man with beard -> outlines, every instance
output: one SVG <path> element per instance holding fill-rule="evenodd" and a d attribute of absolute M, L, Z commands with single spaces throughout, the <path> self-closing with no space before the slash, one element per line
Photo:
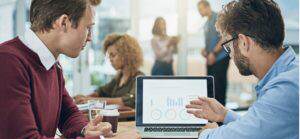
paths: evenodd
<path fill-rule="evenodd" d="M 199 133 L 199 139 L 298 139 L 299 137 L 299 82 L 299 72 L 298 59 L 293 49 L 288 46 L 283 46 L 284 34 L 284 24 L 280 9 L 276 3 L 272 0 L 241 0 L 228 3 L 218 16 L 216 26 L 224 41 L 222 45 L 225 50 L 233 59 L 241 74 L 247 76 L 252 74 L 260 80 L 255 88 L 257 95 L 257 99 L 249 109 L 247 113 L 243 116 L 238 115 L 232 111 L 227 109 L 213 98 L 200 98 L 191 102 L 188 106 L 187 104 L 188 112 L 199 118 L 203 118 L 213 122 L 222 122 L 225 124 L 220 127 L 215 123 L 208 123 Z"/>

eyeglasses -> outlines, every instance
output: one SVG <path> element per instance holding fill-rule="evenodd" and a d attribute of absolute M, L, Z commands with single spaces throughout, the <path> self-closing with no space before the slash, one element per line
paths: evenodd
<path fill-rule="evenodd" d="M 234 40 L 238 38 L 238 36 L 237 35 L 233 35 L 233 38 L 222 43 L 221 45 L 222 47 L 225 51 L 225 52 L 229 54 L 231 52 L 230 45 L 229 43 Z"/>

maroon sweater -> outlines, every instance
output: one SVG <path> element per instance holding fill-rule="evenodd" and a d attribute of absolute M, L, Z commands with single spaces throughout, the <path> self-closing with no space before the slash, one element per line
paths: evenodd
<path fill-rule="evenodd" d="M 53 138 L 55 135 L 57 127 L 61 131 L 64 136 L 68 138 L 74 138 L 80 135 L 82 128 L 87 124 L 87 120 L 79 110 L 66 90 L 65 87 L 62 71 L 58 63 L 55 64 L 47 71 L 42 64 L 37 54 L 35 53 L 26 46 L 17 38 L 0 44 L 0 126 L 0 139 L 31 138 L 37 139 L 46 138 Z"/>

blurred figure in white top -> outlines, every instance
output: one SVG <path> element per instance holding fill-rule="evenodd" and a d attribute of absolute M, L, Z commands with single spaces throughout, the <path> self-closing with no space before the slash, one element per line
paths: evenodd
<path fill-rule="evenodd" d="M 152 31 L 153 37 L 151 41 L 151 45 L 155 55 L 155 62 L 153 67 L 152 68 L 151 75 L 174 75 L 173 66 L 173 55 L 178 52 L 177 51 L 177 47 L 179 40 L 180 40 L 178 36 L 174 36 L 172 37 L 167 35 L 166 30 L 166 23 L 165 19 L 161 17 L 157 17 L 154 23 L 154 25 Z"/>

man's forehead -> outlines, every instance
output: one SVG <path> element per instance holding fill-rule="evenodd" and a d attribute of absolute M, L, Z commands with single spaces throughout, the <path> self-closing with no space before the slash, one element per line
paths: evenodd
<path fill-rule="evenodd" d="M 96 12 L 95 11 L 95 7 L 93 6 L 91 6 L 91 12 L 92 24 L 95 24 L 95 16 Z"/>
<path fill-rule="evenodd" d="M 88 24 L 94 24 L 95 23 L 94 19 L 95 21 L 94 17 L 95 19 L 95 11 L 94 7 L 89 5 L 87 8 L 85 13 L 85 17 L 83 18 L 85 18 L 85 22 Z"/>
<path fill-rule="evenodd" d="M 91 11 L 94 16 L 95 14 L 95 8 L 96 10 L 95 6 L 91 6 L 90 4 Z"/>

